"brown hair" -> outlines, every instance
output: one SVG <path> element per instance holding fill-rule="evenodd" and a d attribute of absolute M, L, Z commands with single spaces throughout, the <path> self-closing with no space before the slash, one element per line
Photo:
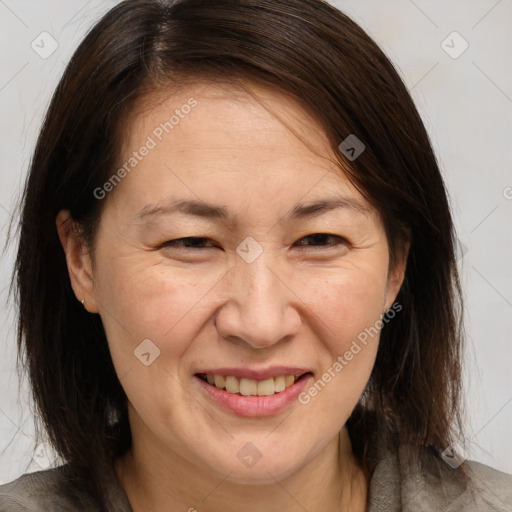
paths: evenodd
<path fill-rule="evenodd" d="M 20 238 L 13 281 L 19 313 L 18 335 L 19 361 L 28 370 L 37 409 L 54 448 L 89 488 L 106 510 L 110 510 L 105 490 L 113 460 L 126 452 L 131 442 L 126 396 L 116 375 L 100 317 L 84 310 L 73 294 L 64 255 L 54 221 L 60 209 L 69 209 L 91 249 L 104 203 L 92 192 L 106 182 L 117 168 L 124 124 L 139 97 L 189 77 L 207 77 L 223 81 L 242 78 L 261 82 L 291 95 L 317 117 L 350 180 L 379 211 L 385 224 L 393 264 L 407 236 L 411 241 L 404 282 L 397 299 L 403 310 L 383 327 L 376 362 L 365 394 L 348 421 L 355 453 L 363 467 L 371 470 L 370 439 L 375 434 L 378 443 L 396 451 L 399 439 L 414 456 L 426 448 L 436 453 L 451 444 L 452 434 L 461 432 L 461 404 L 462 298 L 454 253 L 455 235 L 444 183 L 424 125 L 400 76 L 374 41 L 348 17 L 322 0 L 179 0 L 125 0 L 110 10 L 90 31 L 72 57 L 54 93 L 37 142 L 21 204 Z M 366 150 L 352 162 L 337 147 L 351 133 L 365 143 Z"/>

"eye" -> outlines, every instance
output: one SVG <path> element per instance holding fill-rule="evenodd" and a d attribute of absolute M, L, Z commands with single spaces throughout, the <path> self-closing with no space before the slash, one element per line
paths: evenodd
<path fill-rule="evenodd" d="M 323 246 L 332 247 L 347 243 L 346 239 L 340 236 L 336 235 L 321 233 L 318 233 L 302 237 L 295 245 L 299 247 L 317 246 L 321 247 Z M 185 237 L 180 239 L 170 240 L 165 242 L 159 247 L 172 247 L 184 249 L 195 249 L 212 248 L 217 247 L 211 243 L 211 240 L 205 237 Z M 308 240 L 314 243 L 304 243 Z M 205 243 L 209 244 L 211 245 L 205 245 Z"/>
<path fill-rule="evenodd" d="M 347 243 L 347 240 L 340 236 L 336 235 L 321 233 L 315 233 L 317 234 L 308 235 L 302 238 L 296 243 L 299 247 L 310 246 L 322 246 L 333 247 L 338 245 Z M 315 243 L 312 244 L 302 243 L 307 240 L 311 240 Z M 326 241 L 330 240 L 334 242 L 328 243 L 322 243 Z"/>
<path fill-rule="evenodd" d="M 173 247 L 187 249 L 197 249 L 214 247 L 216 246 L 211 245 L 208 247 L 200 247 L 206 242 L 210 242 L 208 238 L 202 237 L 187 237 L 183 238 L 177 239 L 164 242 L 160 247 Z"/>

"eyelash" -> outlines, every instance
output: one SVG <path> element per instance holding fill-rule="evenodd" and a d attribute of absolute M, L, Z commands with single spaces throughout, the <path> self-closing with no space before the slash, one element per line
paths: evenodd
<path fill-rule="evenodd" d="M 194 240 L 199 240 L 201 241 L 210 239 L 203 237 L 186 237 L 178 239 L 167 241 L 163 243 L 160 247 L 174 247 L 182 249 L 188 249 L 195 250 L 193 249 L 212 248 L 216 246 L 206 247 L 188 247 L 182 243 L 187 242 Z M 308 235 L 300 239 L 299 241 L 315 237 L 326 237 L 330 238 L 337 239 L 336 243 L 326 244 L 320 244 L 316 247 L 324 247 L 331 248 L 337 246 L 341 244 L 347 243 L 347 240 L 340 236 L 324 233 L 316 233 L 314 234 Z M 298 247 L 306 247 L 309 245 L 301 245 Z M 308 246 L 314 247 L 314 245 L 310 245 Z"/>

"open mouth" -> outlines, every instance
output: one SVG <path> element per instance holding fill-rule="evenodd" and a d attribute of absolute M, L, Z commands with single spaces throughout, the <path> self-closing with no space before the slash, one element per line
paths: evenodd
<path fill-rule="evenodd" d="M 280 393 L 292 386 L 298 381 L 312 374 L 311 372 L 307 372 L 300 375 L 285 375 L 268 378 L 260 381 L 246 378 L 239 378 L 232 376 L 215 375 L 202 373 L 195 374 L 195 376 L 212 386 L 225 391 L 231 394 L 241 396 L 269 396 Z"/>

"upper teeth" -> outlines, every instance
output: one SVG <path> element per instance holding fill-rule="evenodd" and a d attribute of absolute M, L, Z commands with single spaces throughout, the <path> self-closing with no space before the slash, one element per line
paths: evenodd
<path fill-rule="evenodd" d="M 245 378 L 238 379 L 238 377 L 206 374 L 206 378 L 209 384 L 213 385 L 220 389 L 225 389 L 228 393 L 238 394 L 246 396 L 256 395 L 261 396 L 268 396 L 283 391 L 292 385 L 299 376 L 292 375 L 280 376 L 259 381 L 251 379 Z"/>

